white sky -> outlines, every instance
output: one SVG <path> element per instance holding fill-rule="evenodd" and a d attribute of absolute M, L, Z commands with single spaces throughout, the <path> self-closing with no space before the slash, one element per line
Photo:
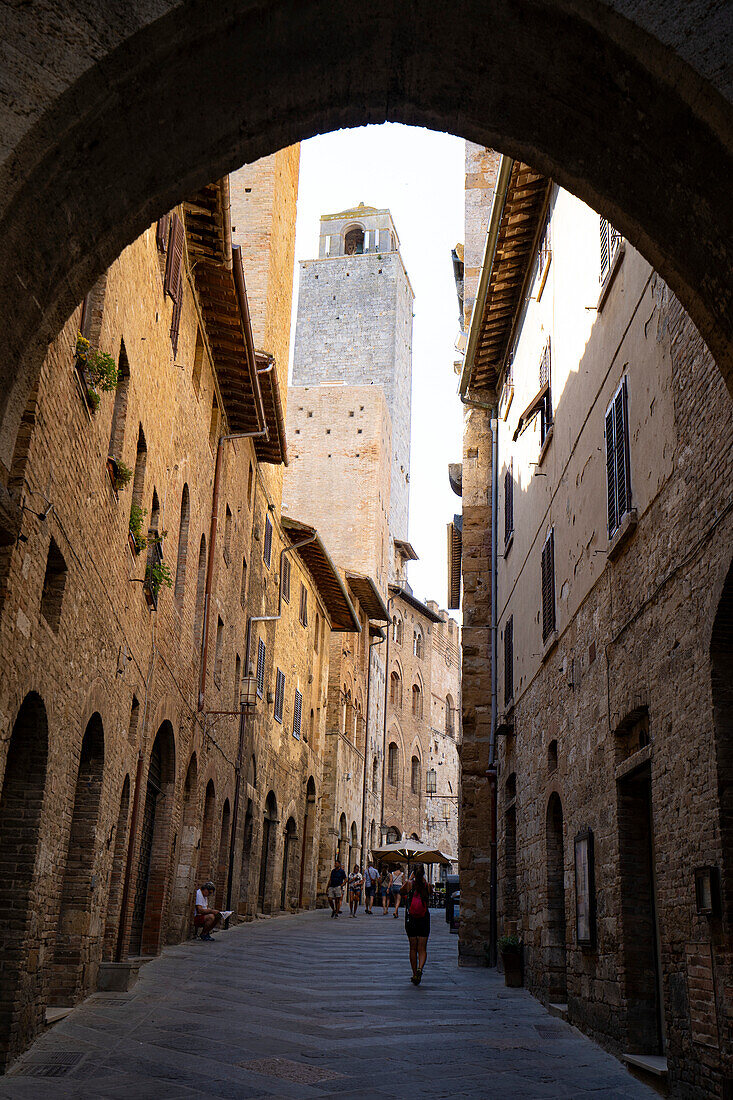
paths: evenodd
<path fill-rule="evenodd" d="M 458 309 L 450 251 L 464 236 L 464 140 L 432 131 L 392 124 L 339 131 L 305 141 L 301 146 L 300 179 L 296 232 L 296 290 L 300 260 L 317 257 L 320 215 L 356 206 L 359 202 L 390 210 L 400 239 L 401 253 L 414 290 L 412 432 L 409 536 L 420 560 L 409 565 L 409 580 L 418 598 L 435 600 L 445 608 L 447 594 L 446 525 L 460 509 L 461 501 L 449 490 L 447 464 L 462 459 L 462 413 L 453 366 L 458 325 Z M 297 300 L 292 315 L 297 317 Z"/>

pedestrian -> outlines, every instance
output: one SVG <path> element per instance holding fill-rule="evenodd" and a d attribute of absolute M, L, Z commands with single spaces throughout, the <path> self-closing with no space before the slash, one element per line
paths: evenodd
<path fill-rule="evenodd" d="M 327 897 L 331 911 L 331 917 L 336 918 L 339 916 L 342 903 L 344 883 L 347 877 L 339 859 L 336 857 L 334 865 L 329 878 L 327 889 Z"/>
<path fill-rule="evenodd" d="M 364 880 L 359 866 L 356 865 L 349 876 L 348 883 L 348 896 L 351 916 L 356 917 L 358 908 L 361 898 L 361 893 Z"/>
<path fill-rule="evenodd" d="M 397 919 L 401 899 L 401 895 L 404 884 L 404 876 L 401 865 L 397 864 L 394 871 L 391 876 L 389 889 L 392 901 L 394 905 L 394 910 L 393 917 Z"/>
<path fill-rule="evenodd" d="M 412 973 L 411 981 L 415 986 L 420 984 L 427 957 L 427 944 L 430 931 L 429 888 L 425 878 L 425 871 L 422 864 L 417 864 L 405 888 L 407 897 L 405 909 L 405 927 L 409 942 L 409 950 Z"/>
<path fill-rule="evenodd" d="M 379 874 L 372 860 L 369 860 L 364 879 L 365 905 L 365 914 L 372 915 L 372 908 L 379 878 Z"/>
<path fill-rule="evenodd" d="M 391 874 L 388 868 L 385 868 L 382 872 L 380 885 L 383 910 L 383 915 L 387 915 L 389 910 Z"/>
<path fill-rule="evenodd" d="M 215 925 L 221 921 L 221 913 L 210 906 L 210 902 L 213 898 L 215 890 L 214 882 L 207 881 L 196 891 L 194 921 L 194 928 L 202 928 L 201 940 L 208 941 L 212 940 L 211 932 Z"/>

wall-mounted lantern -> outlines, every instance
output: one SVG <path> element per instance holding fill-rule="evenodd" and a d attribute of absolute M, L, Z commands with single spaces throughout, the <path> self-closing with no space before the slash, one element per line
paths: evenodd
<path fill-rule="evenodd" d="M 720 884 L 718 867 L 713 866 L 697 867 L 694 872 L 695 882 L 696 906 L 698 914 L 710 917 L 718 917 L 721 911 L 720 898 Z"/>
<path fill-rule="evenodd" d="M 257 679 L 255 675 L 249 675 L 242 678 L 240 690 L 240 705 L 247 710 L 256 707 L 257 695 Z"/>

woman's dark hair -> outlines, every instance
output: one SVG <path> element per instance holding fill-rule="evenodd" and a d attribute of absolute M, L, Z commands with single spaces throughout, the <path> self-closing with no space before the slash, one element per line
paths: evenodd
<path fill-rule="evenodd" d="M 415 891 L 423 900 L 427 902 L 429 895 L 429 887 L 425 877 L 425 870 L 423 864 L 416 864 L 413 870 L 414 887 Z"/>

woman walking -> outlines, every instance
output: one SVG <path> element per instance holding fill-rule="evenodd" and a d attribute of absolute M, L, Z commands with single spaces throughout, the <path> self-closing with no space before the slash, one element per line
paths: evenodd
<path fill-rule="evenodd" d="M 407 896 L 405 914 L 405 927 L 409 942 L 409 951 L 412 974 L 411 980 L 414 985 L 420 984 L 427 956 L 427 943 L 430 932 L 429 887 L 425 878 L 425 871 L 422 864 L 417 864 L 405 889 Z"/>
<path fill-rule="evenodd" d="M 380 889 L 383 911 L 383 915 L 387 915 L 389 910 L 390 896 L 390 890 L 391 874 L 388 868 L 385 868 L 382 872 L 380 883 Z"/>
<path fill-rule="evenodd" d="M 358 908 L 361 898 L 361 894 L 363 879 L 359 866 L 357 864 L 349 876 L 348 883 L 348 892 L 350 911 L 352 917 L 356 917 Z"/>
<path fill-rule="evenodd" d="M 390 881 L 390 893 L 394 906 L 394 910 L 393 917 L 397 919 L 401 899 L 401 895 L 404 884 L 404 877 L 401 865 L 397 864 L 394 871 L 391 876 Z"/>

